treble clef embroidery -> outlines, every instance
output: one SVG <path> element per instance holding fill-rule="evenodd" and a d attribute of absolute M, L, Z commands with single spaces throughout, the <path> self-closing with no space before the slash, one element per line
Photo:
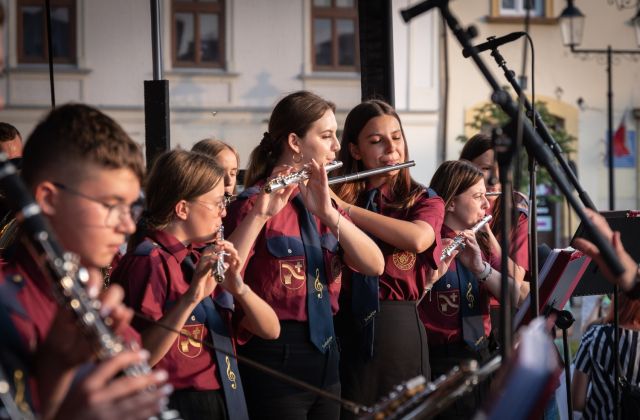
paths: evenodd
<path fill-rule="evenodd" d="M 235 390 L 236 389 L 237 389 L 236 379 L 236 375 L 235 374 L 231 368 L 230 360 L 229 356 L 225 356 L 225 361 L 227 366 L 226 371 L 227 377 L 231 383 L 231 388 Z"/>
<path fill-rule="evenodd" d="M 314 284 L 315 289 L 318 293 L 317 295 L 319 299 L 322 299 L 322 296 L 324 287 L 322 283 L 320 282 L 319 273 L 319 269 L 316 269 L 315 279 Z"/>
<path fill-rule="evenodd" d="M 473 309 L 474 305 L 474 302 L 475 298 L 472 292 L 472 284 L 470 283 L 467 284 L 466 298 L 468 302 L 468 305 L 470 309 Z"/>

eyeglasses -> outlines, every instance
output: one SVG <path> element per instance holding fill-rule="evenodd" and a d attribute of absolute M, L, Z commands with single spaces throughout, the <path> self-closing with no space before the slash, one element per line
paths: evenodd
<path fill-rule="evenodd" d="M 204 207 L 211 211 L 215 211 L 217 206 L 217 209 L 221 212 L 225 210 L 228 203 L 227 202 L 226 198 L 223 198 L 222 200 L 217 203 L 210 203 L 202 201 L 197 200 L 193 200 L 194 203 L 199 204 Z M 213 208 L 209 206 L 214 206 Z"/>
<path fill-rule="evenodd" d="M 53 184 L 58 188 L 68 193 L 85 199 L 101 205 L 101 206 L 107 210 L 107 215 L 104 223 L 105 227 L 115 227 L 120 223 L 124 222 L 127 216 L 131 218 L 136 223 L 142 214 L 144 207 L 142 199 L 139 199 L 131 205 L 121 204 L 108 204 L 100 200 L 68 187 L 61 183 L 55 182 Z"/>

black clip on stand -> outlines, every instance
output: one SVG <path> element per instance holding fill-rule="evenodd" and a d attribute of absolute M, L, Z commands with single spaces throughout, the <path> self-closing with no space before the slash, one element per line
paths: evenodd
<path fill-rule="evenodd" d="M 449 9 L 448 4 L 450 0 L 427 0 L 401 12 L 403 19 L 407 22 L 416 16 L 433 8 L 438 7 L 445 21 L 462 46 L 472 52 L 471 56 L 493 91 L 491 98 L 493 102 L 500 106 L 511 119 L 511 123 L 504 128 L 505 132 L 513 138 L 517 138 L 517 128 L 521 127 L 523 142 L 527 149 L 548 172 L 584 224 L 587 231 L 591 234 L 595 244 L 600 251 L 606 264 L 615 276 L 619 276 L 624 272 L 624 268 L 618 260 L 612 247 L 599 232 L 588 218 L 583 207 L 573 195 L 574 189 L 569 183 L 548 149 L 528 121 L 524 119 L 518 120 L 519 111 L 513 101 L 497 82 L 480 57 L 475 47 L 471 44 L 469 36 Z M 511 321 L 505 300 L 501 305 L 501 315 L 503 320 L 500 325 L 508 325 L 503 334 L 505 339 L 502 345 L 502 352 L 503 360 L 507 360 L 511 349 Z M 508 287 L 508 279 L 506 275 L 506 270 L 503 269 L 502 284 L 502 296 L 504 296 Z M 518 127 L 514 126 L 514 121 L 518 121 Z M 502 200 L 506 202 L 511 200 Z"/>
<path fill-rule="evenodd" d="M 566 310 L 559 310 L 551 306 L 546 306 L 544 312 L 545 316 L 552 314 L 556 315 L 555 326 L 562 330 L 563 342 L 563 353 L 564 363 L 566 392 L 568 416 L 568 420 L 573 420 L 573 412 L 571 388 L 571 365 L 570 352 L 568 340 L 568 329 L 572 326 L 575 321 L 575 319 L 570 311 Z"/>

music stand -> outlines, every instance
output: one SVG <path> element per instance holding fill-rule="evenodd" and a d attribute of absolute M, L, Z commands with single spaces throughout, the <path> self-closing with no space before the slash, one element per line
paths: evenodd
<path fill-rule="evenodd" d="M 601 212 L 601 214 L 608 222 L 612 230 L 620 232 L 622 244 L 626 244 L 625 249 L 635 261 L 640 261 L 640 247 L 628 245 L 637 242 L 640 235 L 640 211 L 628 210 L 626 211 L 611 211 Z M 589 265 L 577 287 L 575 289 L 572 296 L 583 296 L 609 294 L 614 293 L 614 286 L 605 279 L 596 263 L 592 261 Z M 576 238 L 581 237 L 591 240 L 581 222 L 571 242 Z"/>
<path fill-rule="evenodd" d="M 492 392 L 486 417 L 489 420 L 500 420 L 508 418 L 528 419 L 540 417 L 549 398 L 554 391 L 561 369 L 550 334 L 551 323 L 543 317 L 538 317 L 522 329 L 520 344 L 504 370 L 498 373 L 496 380 L 496 387 Z"/>
<path fill-rule="evenodd" d="M 539 307 L 540 313 L 548 313 L 553 309 L 561 311 L 579 283 L 591 260 L 590 258 L 577 251 L 572 248 L 564 249 L 553 249 L 545 260 L 544 264 L 539 274 L 540 281 L 539 286 Z M 531 318 L 531 313 L 530 309 L 531 301 L 531 296 L 529 295 L 522 304 L 514 318 L 513 326 L 515 331 L 522 325 L 527 324 Z"/>

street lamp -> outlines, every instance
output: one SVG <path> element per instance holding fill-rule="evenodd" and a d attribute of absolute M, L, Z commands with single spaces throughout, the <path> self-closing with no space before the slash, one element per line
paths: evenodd
<path fill-rule="evenodd" d="M 564 9 L 559 17 L 564 45 L 569 47 L 573 53 L 578 53 L 590 55 L 606 54 L 607 60 L 607 95 L 608 101 L 607 105 L 608 111 L 608 161 L 609 183 L 609 210 L 614 210 L 615 204 L 614 169 L 613 160 L 613 108 L 612 103 L 613 99 L 612 84 L 612 57 L 614 54 L 625 55 L 633 55 L 640 54 L 640 50 L 614 50 L 610 45 L 605 49 L 577 49 L 576 47 L 581 44 L 582 40 L 585 16 L 582 13 L 574 4 L 574 0 L 567 0 L 567 7 Z M 636 39 L 639 46 L 640 44 L 640 8 L 635 16 L 631 21 L 636 33 Z"/>

